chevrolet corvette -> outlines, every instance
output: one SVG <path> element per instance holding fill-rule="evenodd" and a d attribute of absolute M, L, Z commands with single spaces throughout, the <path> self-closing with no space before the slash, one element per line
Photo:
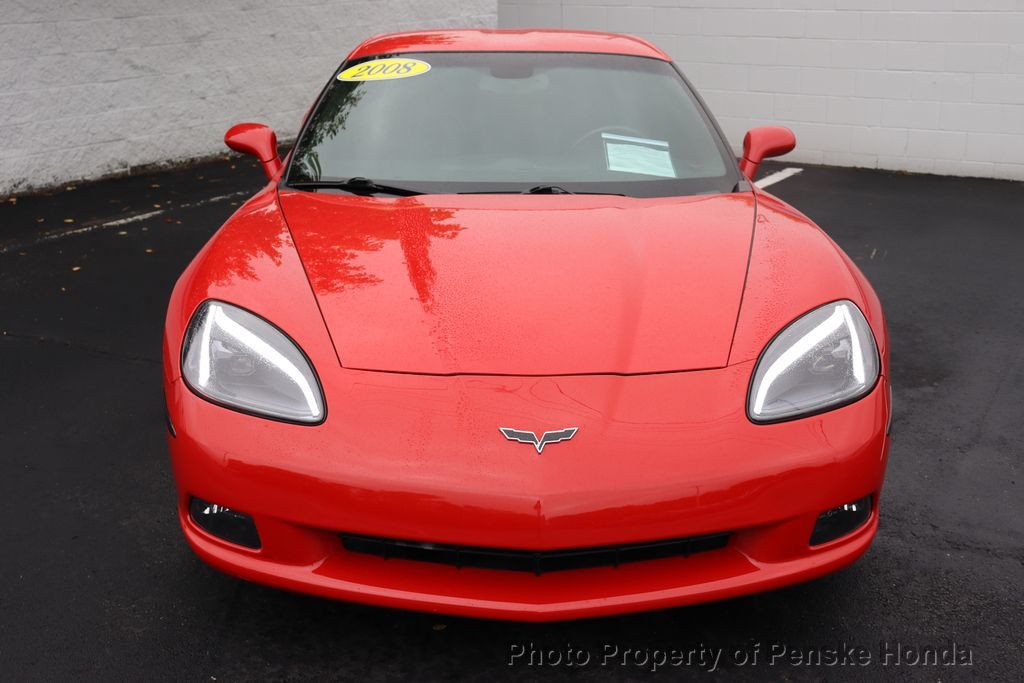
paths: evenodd
<path fill-rule="evenodd" d="M 504 619 L 553 620 L 659 608 L 731 597 L 812 579 L 848 565 L 865 552 L 876 532 L 888 448 L 891 405 L 886 325 L 878 297 L 851 259 L 809 218 L 752 183 L 761 161 L 793 150 L 794 133 L 776 125 L 750 129 L 737 160 L 706 106 L 674 62 L 654 45 L 634 37 L 586 32 L 453 30 L 391 34 L 367 40 L 347 55 L 311 107 L 290 152 L 281 160 L 274 131 L 260 124 L 238 124 L 224 136 L 228 147 L 257 157 L 269 181 L 218 230 L 179 278 L 166 315 L 163 358 L 168 440 L 183 534 L 198 557 L 224 572 L 269 586 L 376 605 Z"/>

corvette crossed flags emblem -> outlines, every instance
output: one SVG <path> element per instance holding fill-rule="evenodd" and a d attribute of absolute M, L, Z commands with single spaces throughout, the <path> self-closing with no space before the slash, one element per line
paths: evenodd
<path fill-rule="evenodd" d="M 558 430 L 544 432 L 539 440 L 535 432 L 502 427 L 500 431 L 508 440 L 523 443 L 530 444 L 534 446 L 538 454 L 541 454 L 545 445 L 570 440 L 578 430 L 577 426 Z"/>

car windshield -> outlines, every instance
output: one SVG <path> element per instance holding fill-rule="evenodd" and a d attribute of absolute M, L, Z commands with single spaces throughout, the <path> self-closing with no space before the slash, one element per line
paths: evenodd
<path fill-rule="evenodd" d="M 671 64 L 657 59 L 617 55 L 564 53 L 438 53 L 378 55 L 344 64 L 324 92 L 296 144 L 286 184 L 345 182 L 356 178 L 362 188 L 375 186 L 426 193 L 552 192 L 620 194 L 639 197 L 672 196 L 731 191 L 740 178 L 726 145 L 686 83 Z"/>

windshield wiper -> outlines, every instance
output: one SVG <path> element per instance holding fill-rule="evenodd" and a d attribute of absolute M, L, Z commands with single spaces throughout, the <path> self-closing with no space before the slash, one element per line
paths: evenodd
<path fill-rule="evenodd" d="M 575 194 L 557 185 L 539 185 L 522 192 L 525 194 Z"/>
<path fill-rule="evenodd" d="M 288 187 L 305 190 L 326 189 L 336 189 L 346 191 L 362 196 L 370 196 L 376 194 L 389 194 L 397 196 L 415 196 L 425 194 L 416 190 L 395 186 L 379 184 L 365 177 L 353 177 L 347 180 L 296 181 L 288 183 Z"/>
<path fill-rule="evenodd" d="M 599 192 L 581 191 L 570 191 L 557 185 L 538 185 L 522 192 L 522 194 L 571 194 L 594 195 L 626 196 L 621 193 Z"/>

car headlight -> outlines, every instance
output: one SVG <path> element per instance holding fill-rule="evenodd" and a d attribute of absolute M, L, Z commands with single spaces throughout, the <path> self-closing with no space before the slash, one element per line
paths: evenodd
<path fill-rule="evenodd" d="M 847 404 L 868 393 L 874 386 L 879 374 L 879 357 L 873 334 L 864 316 L 852 301 L 842 300 L 822 306 L 806 314 L 789 325 L 770 342 L 759 360 L 752 380 L 747 409 L 750 419 L 756 422 L 772 422 L 814 413 Z"/>
<path fill-rule="evenodd" d="M 182 374 L 187 384 L 198 394 L 216 403 L 242 411 L 282 420 L 306 423 L 320 423 L 324 417 L 324 399 L 318 380 L 309 362 L 299 347 L 280 330 L 265 320 L 236 306 L 213 300 L 203 303 L 193 316 L 184 339 L 182 359 Z"/>

